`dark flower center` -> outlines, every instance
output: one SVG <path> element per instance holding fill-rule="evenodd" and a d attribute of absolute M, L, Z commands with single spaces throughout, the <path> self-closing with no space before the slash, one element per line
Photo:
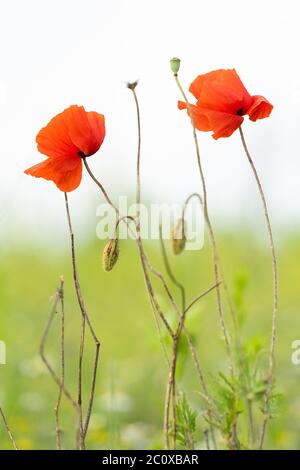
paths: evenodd
<path fill-rule="evenodd" d="M 236 115 L 241 116 L 242 116 L 246 113 L 244 113 L 244 109 L 243 108 L 239 108 L 236 113 Z"/>
<path fill-rule="evenodd" d="M 79 151 L 78 154 L 80 158 L 85 158 L 86 156 L 83 151 Z"/>

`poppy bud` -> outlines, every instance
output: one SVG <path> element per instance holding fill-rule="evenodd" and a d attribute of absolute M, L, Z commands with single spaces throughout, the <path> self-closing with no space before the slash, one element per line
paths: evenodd
<path fill-rule="evenodd" d="M 106 245 L 103 252 L 103 270 L 107 272 L 112 270 L 118 259 L 119 255 L 119 243 L 118 239 L 110 239 Z"/>
<path fill-rule="evenodd" d="M 176 75 L 177 75 L 180 68 L 180 59 L 175 57 L 171 59 L 170 62 L 171 69 L 175 76 Z"/>
<path fill-rule="evenodd" d="M 172 227 L 171 234 L 171 242 L 172 250 L 175 255 L 179 255 L 184 250 L 186 241 L 184 226 L 184 222 L 182 218 Z"/>

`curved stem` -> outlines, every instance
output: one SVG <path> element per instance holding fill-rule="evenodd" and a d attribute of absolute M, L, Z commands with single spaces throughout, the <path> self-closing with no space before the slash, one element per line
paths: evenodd
<path fill-rule="evenodd" d="M 271 224 L 266 200 L 261 182 L 260 180 L 255 166 L 247 146 L 243 132 L 240 126 L 239 131 L 243 147 L 256 181 L 263 206 L 264 214 L 268 233 L 272 259 L 273 279 L 274 287 L 273 304 L 272 327 L 269 360 L 269 366 L 267 379 L 268 383 L 265 399 L 264 419 L 260 435 L 259 448 L 262 449 L 267 425 L 269 418 L 271 396 L 272 394 L 273 377 L 274 367 L 274 359 L 277 327 L 278 305 L 278 284 L 277 261 L 275 248 Z"/>
<path fill-rule="evenodd" d="M 212 246 L 214 271 L 215 282 L 218 286 L 216 290 L 217 296 L 217 306 L 220 325 L 229 361 L 229 365 L 231 376 L 234 376 L 234 363 L 229 337 L 226 326 L 223 312 L 221 294 L 219 283 L 221 279 L 219 264 L 219 260 L 216 242 L 208 211 L 206 183 L 201 161 L 198 141 L 196 131 L 195 123 L 192 110 L 185 93 L 179 81 L 177 74 L 174 74 L 175 81 L 187 105 L 189 115 L 191 119 L 193 131 L 193 136 L 195 145 L 197 162 L 203 191 L 203 208 L 205 221 L 207 226 L 210 240 Z"/>
<path fill-rule="evenodd" d="M 141 189 L 140 171 L 141 151 L 141 125 L 139 104 L 135 89 L 138 82 L 131 83 L 133 84 L 128 84 L 128 88 L 132 91 L 135 103 L 137 116 L 138 138 L 136 173 L 136 199 L 137 211 L 136 222 L 137 238 L 141 253 L 142 264 L 147 260 L 146 259 L 141 238 L 140 227 L 141 222 L 140 217 Z M 173 341 L 173 349 L 171 362 L 169 372 L 169 379 L 167 385 L 165 402 L 164 423 L 164 432 L 165 448 L 169 449 L 169 408 L 171 397 L 173 398 L 173 423 L 176 428 L 176 417 L 175 376 L 176 360 L 177 354 L 175 354 L 175 362 L 174 359 L 174 349 L 177 349 L 175 345 L 176 342 L 174 333 L 166 323 L 163 316 L 162 318 L 167 328 Z M 175 449 L 176 445 L 176 430 L 174 433 Z M 146 266 L 143 267 L 146 271 Z"/>
<path fill-rule="evenodd" d="M 146 260 L 147 258 L 144 251 L 141 241 L 138 237 L 134 237 L 139 249 L 144 278 L 152 309 L 156 325 L 158 325 L 157 322 L 156 312 L 162 320 L 170 334 L 173 334 L 172 330 L 167 321 L 163 313 L 155 296 L 149 276 L 147 270 Z M 86 168 L 88 173 L 101 191 L 109 205 L 114 209 L 117 216 L 119 217 L 120 213 L 116 205 L 112 202 L 103 186 L 100 182 L 94 175 L 91 170 L 85 158 L 83 158 L 84 164 Z M 127 226 L 130 231 L 130 228 L 125 220 L 129 217 L 126 216 L 120 217 L 120 221 L 124 221 L 127 225 Z M 160 339 L 162 343 L 162 338 L 160 335 Z M 163 347 L 164 351 L 165 351 L 164 345 Z M 168 363 L 168 357 L 167 360 Z"/>
<path fill-rule="evenodd" d="M 176 314 L 180 318 L 181 314 L 178 308 L 170 290 L 162 274 L 153 267 L 146 254 L 144 249 L 141 237 L 134 237 L 134 238 L 139 250 L 141 262 L 143 270 L 144 278 L 154 317 L 157 325 L 156 315 L 157 313 L 164 324 L 172 340 L 174 337 L 174 332 L 170 326 L 156 298 L 149 275 L 148 270 L 160 280 Z M 183 329 L 188 342 L 189 347 L 199 378 L 202 389 L 207 400 L 210 401 L 204 378 L 196 351 L 185 325 L 183 325 Z M 115 211 L 118 217 L 119 215 L 119 211 L 115 204 L 111 200 L 101 184 L 94 175 L 89 167 L 87 162 L 84 159 L 85 166 L 88 171 L 88 173 L 101 191 L 107 201 Z M 165 416 L 164 425 L 165 447 L 168 447 L 168 421 Z M 170 362 L 167 356 L 161 335 L 160 336 L 160 340 L 162 344 L 164 352 L 166 356 L 167 362 L 170 368 Z M 126 219 L 127 215 L 120 218 L 120 221 Z"/>
<path fill-rule="evenodd" d="M 85 439 L 87 432 L 91 415 L 94 400 L 97 374 L 100 348 L 100 343 L 95 332 L 88 315 L 86 309 L 81 290 L 78 273 L 76 259 L 74 237 L 68 201 L 67 193 L 64 193 L 65 197 L 65 204 L 71 242 L 72 263 L 74 283 L 78 302 L 82 317 L 79 364 L 78 379 L 78 405 L 80 414 L 79 423 L 79 446 L 81 449 L 85 449 Z M 87 323 L 90 332 L 95 344 L 95 354 L 90 394 L 85 422 L 83 422 L 82 403 L 82 369 L 85 338 L 85 324 Z"/>
<path fill-rule="evenodd" d="M 82 157 L 83 162 L 86 169 L 89 175 L 95 183 L 100 189 L 105 198 L 109 205 L 111 205 L 115 210 L 118 214 L 118 210 L 109 197 L 106 191 L 103 186 L 98 179 L 96 179 L 89 167 L 88 163 L 87 162 L 86 157 Z"/>

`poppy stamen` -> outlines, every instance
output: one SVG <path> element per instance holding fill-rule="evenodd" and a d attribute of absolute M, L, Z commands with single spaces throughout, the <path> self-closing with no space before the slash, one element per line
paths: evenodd
<path fill-rule="evenodd" d="M 236 113 L 238 116 L 243 116 L 245 113 L 243 108 L 239 108 Z"/>

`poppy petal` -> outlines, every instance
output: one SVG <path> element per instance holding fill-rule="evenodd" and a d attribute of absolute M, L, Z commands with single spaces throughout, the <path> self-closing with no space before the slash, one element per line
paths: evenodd
<path fill-rule="evenodd" d="M 265 98 L 262 96 L 256 95 L 251 98 L 253 98 L 253 102 L 251 106 L 248 110 L 247 113 L 249 116 L 250 120 L 255 121 L 258 119 L 262 119 L 267 117 L 271 114 L 273 107 L 273 105 Z"/>
<path fill-rule="evenodd" d="M 101 145 L 105 136 L 105 129 L 104 116 L 95 112 L 87 113 L 82 106 L 72 105 L 65 112 L 65 118 L 68 128 L 70 137 L 74 145 L 78 147 L 87 157 L 97 152 Z"/>
<path fill-rule="evenodd" d="M 247 109 L 251 106 L 253 100 L 241 81 L 237 73 L 234 69 L 227 70 L 221 69 L 198 77 L 190 86 L 190 90 L 198 100 L 198 106 L 208 108 L 227 113 L 236 114 L 240 115 L 245 114 Z"/>
<path fill-rule="evenodd" d="M 185 102 L 179 101 L 178 102 L 178 109 L 180 110 L 187 109 L 187 104 Z M 193 106 L 195 105 L 190 105 Z"/>
<path fill-rule="evenodd" d="M 39 152 L 50 157 L 57 157 L 77 155 L 79 151 L 79 148 L 75 146 L 71 139 L 69 135 L 69 131 L 64 118 L 64 111 L 54 117 L 48 124 L 47 126 L 41 129 L 36 138 L 37 143 Z"/>
<path fill-rule="evenodd" d="M 93 111 L 89 112 L 87 112 L 87 117 L 93 133 L 96 137 L 97 141 L 98 150 L 102 144 L 105 137 L 105 120 L 104 115 L 98 113 Z"/>
<path fill-rule="evenodd" d="M 222 137 L 228 137 L 232 135 L 234 131 L 238 129 L 241 125 L 244 119 L 242 116 L 231 114 L 221 112 L 212 110 L 202 110 L 203 116 L 196 123 L 199 127 L 196 127 L 200 130 L 204 130 L 202 123 L 204 122 L 208 122 L 208 124 L 213 133 L 212 137 L 215 139 Z"/>
<path fill-rule="evenodd" d="M 213 110 L 199 107 L 200 106 L 190 105 L 193 114 L 195 126 L 198 130 L 203 131 L 212 131 L 214 132 L 213 136 L 215 140 L 221 137 L 229 137 L 235 130 L 239 128 L 243 121 L 243 117 L 236 115 Z M 178 102 L 178 109 L 187 109 L 187 104 L 183 102 Z"/>
<path fill-rule="evenodd" d="M 68 192 L 72 191 L 78 187 L 81 181 L 82 175 L 82 161 L 79 157 L 69 158 L 60 157 L 56 158 L 50 158 L 24 171 L 27 174 L 35 177 L 53 181 L 60 190 L 64 192 Z"/>
<path fill-rule="evenodd" d="M 192 111 L 194 119 L 195 127 L 199 130 L 205 131 L 209 131 L 212 130 L 208 119 L 207 118 L 206 114 L 205 114 L 201 111 L 199 107 L 195 106 L 196 105 L 189 104 L 190 110 Z M 187 109 L 188 114 L 190 117 L 190 112 L 186 103 L 181 101 L 178 101 L 178 109 L 183 110 L 183 109 Z"/>

